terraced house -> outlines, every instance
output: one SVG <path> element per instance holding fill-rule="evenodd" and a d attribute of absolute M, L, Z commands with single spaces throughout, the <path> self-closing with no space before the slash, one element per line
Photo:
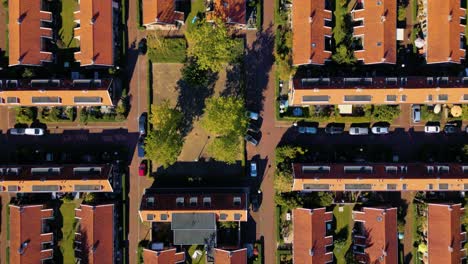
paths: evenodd
<path fill-rule="evenodd" d="M 293 190 L 298 191 L 405 191 L 463 191 L 468 190 L 468 180 L 466 176 L 468 173 L 468 166 L 464 164 L 454 163 L 439 163 L 435 164 L 413 163 L 388 163 L 348 164 L 305 164 L 297 163 L 293 165 Z"/>
<path fill-rule="evenodd" d="M 219 18 L 227 24 L 241 28 L 245 28 L 247 23 L 246 18 L 246 8 L 247 0 L 209 0 L 205 2 L 206 6 L 206 20 L 211 23 L 215 18 Z"/>
<path fill-rule="evenodd" d="M 142 24 L 148 29 L 175 29 L 177 25 L 175 24 L 184 24 L 184 13 L 182 9 L 183 0 L 142 0 Z"/>

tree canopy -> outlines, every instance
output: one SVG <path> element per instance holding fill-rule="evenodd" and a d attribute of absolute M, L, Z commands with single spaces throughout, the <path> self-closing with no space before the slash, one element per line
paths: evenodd
<path fill-rule="evenodd" d="M 240 99 L 232 97 L 218 97 L 216 98 L 211 98 L 207 99 L 206 104 L 205 113 L 202 122 L 202 126 L 208 131 L 218 136 L 228 136 L 226 135 L 238 136 L 242 135 L 246 129 L 248 121 L 245 113 L 244 102 Z"/>
<path fill-rule="evenodd" d="M 201 70 L 209 70 L 213 72 L 219 72 L 222 68 L 224 64 L 232 60 L 234 56 L 235 40 L 230 35 L 227 26 L 221 20 L 216 20 L 215 23 L 208 23 L 204 20 L 201 20 L 194 29 L 187 33 L 187 39 L 189 43 L 188 50 L 187 49 L 188 54 L 196 59 Z"/>
<path fill-rule="evenodd" d="M 151 106 L 151 113 L 149 121 L 154 127 L 155 130 L 177 130 L 181 124 L 183 116 L 181 112 L 171 107 L 169 101 L 165 100 L 160 104 Z"/>
<path fill-rule="evenodd" d="M 209 145 L 207 150 L 210 155 L 216 158 L 216 160 L 228 163 L 229 164 L 234 164 L 238 158 L 240 142 L 240 137 L 235 135 L 226 135 L 228 136 L 223 136 L 215 138 L 213 142 Z"/>

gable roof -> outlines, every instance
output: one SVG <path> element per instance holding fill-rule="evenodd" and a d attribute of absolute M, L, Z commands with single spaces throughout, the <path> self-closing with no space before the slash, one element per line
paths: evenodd
<path fill-rule="evenodd" d="M 81 249 L 82 255 L 78 256 L 86 263 L 92 264 L 94 263 L 105 264 L 109 263 L 110 264 L 114 263 L 114 204 L 98 205 L 94 206 L 81 204 L 80 207 L 75 209 L 76 218 L 80 219 L 80 228 L 78 237 L 81 242 Z"/>
<path fill-rule="evenodd" d="M 214 263 L 217 264 L 246 264 L 247 262 L 247 250 L 246 248 L 230 251 L 225 250 L 216 248 L 214 252 L 214 259 L 215 259 Z"/>
<path fill-rule="evenodd" d="M 380 0 L 378 1 L 363 1 L 364 5 L 364 9 L 352 10 L 352 14 L 354 21 L 363 19 L 363 26 L 354 27 L 354 31 L 353 35 L 363 35 L 363 50 L 355 51 L 354 52 L 356 58 L 362 60 L 366 64 L 387 63 L 396 64 L 396 46 L 397 42 L 396 37 L 397 5 L 396 0 Z"/>
<path fill-rule="evenodd" d="M 427 63 L 438 63 L 449 62 L 460 63 L 460 60 L 465 58 L 465 51 L 460 48 L 460 34 L 465 34 L 465 27 L 460 24 L 460 18 L 466 16 L 466 10 L 461 8 L 461 0 L 446 0 L 444 1 L 424 1 L 427 9 L 427 20 L 426 41 L 426 59 Z"/>
<path fill-rule="evenodd" d="M 45 47 L 42 47 L 42 38 L 52 38 L 52 30 L 45 25 L 42 25 L 41 21 L 52 21 L 52 13 L 47 11 L 42 11 L 42 0 L 9 0 L 8 3 L 9 22 L 8 26 L 9 30 L 9 66 L 18 65 L 41 65 L 43 61 L 52 61 L 52 53 L 45 50 Z"/>
<path fill-rule="evenodd" d="M 303 264 L 321 264 L 333 261 L 333 252 L 327 252 L 326 247 L 333 244 L 333 236 L 326 236 L 326 223 L 333 220 L 332 212 L 326 212 L 326 208 L 309 209 L 299 208 L 293 210 L 293 238 L 294 236 L 293 245 L 293 262 Z"/>
<path fill-rule="evenodd" d="M 43 242 L 53 242 L 53 233 L 42 233 L 43 218 L 49 218 L 53 217 L 53 209 L 48 209 L 44 208 L 44 205 L 29 205 L 23 206 L 9 205 L 10 211 L 10 219 L 6 220 L 10 222 L 10 263 L 40 263 L 42 259 L 53 258 L 53 249 L 42 251 L 41 244 Z"/>
<path fill-rule="evenodd" d="M 244 25 L 247 23 L 246 18 L 246 0 L 213 0 L 214 10 L 206 13 L 207 21 L 212 21 L 215 17 L 219 17 L 225 22 L 231 24 L 239 24 Z"/>
<path fill-rule="evenodd" d="M 292 21 L 293 45 L 292 49 L 293 63 L 295 65 L 308 64 L 323 64 L 331 57 L 331 51 L 325 50 L 325 35 L 332 36 L 332 29 L 324 24 L 326 19 L 332 21 L 332 11 L 327 9 L 326 5 L 327 1 L 323 0 L 318 1 L 304 0 L 295 0 L 292 7 Z"/>
<path fill-rule="evenodd" d="M 173 249 L 169 249 L 158 251 L 156 251 L 148 249 L 143 249 L 143 261 L 144 263 L 155 264 L 168 264 L 185 263 L 185 252 L 176 252 L 176 248 L 171 248 Z"/>
<path fill-rule="evenodd" d="M 177 21 L 184 21 L 184 12 L 176 12 L 175 0 L 142 0 L 142 25 L 149 25 L 153 24 L 162 23 L 171 24 Z"/>
<path fill-rule="evenodd" d="M 461 263 L 461 257 L 467 254 L 462 252 L 463 248 L 461 242 L 466 240 L 466 232 L 462 233 L 461 226 L 461 219 L 464 215 L 464 208 L 459 204 L 428 204 L 428 218 L 427 216 L 428 225 L 427 239 L 428 243 L 428 255 L 429 263 L 449 263 L 454 264 Z"/>
<path fill-rule="evenodd" d="M 363 221 L 366 235 L 364 239 L 357 238 L 355 233 L 355 245 L 357 239 L 365 244 L 364 254 L 355 254 L 356 259 L 363 261 L 366 263 L 372 263 L 389 264 L 398 263 L 397 218 L 397 208 L 377 208 L 365 207 L 360 211 L 353 211 L 354 221 Z"/>
<path fill-rule="evenodd" d="M 113 21 L 113 0 L 80 0 L 79 11 L 74 12 L 75 19 L 80 21 L 80 27 L 74 29 L 74 35 L 80 42 L 80 51 L 74 53 L 76 61 L 80 62 L 81 66 L 97 65 L 110 66 L 114 65 L 114 46 Z"/>

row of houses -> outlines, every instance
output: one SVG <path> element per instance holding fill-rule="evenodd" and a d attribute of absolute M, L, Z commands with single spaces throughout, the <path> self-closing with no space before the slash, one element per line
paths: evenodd
<path fill-rule="evenodd" d="M 10 217 L 8 220 L 10 225 L 10 263 L 53 263 L 54 251 L 57 244 L 57 220 L 55 216 L 54 209 L 41 204 L 35 205 L 9 205 Z M 115 211 L 114 204 L 91 205 L 81 204 L 80 207 L 75 209 L 75 218 L 77 222 L 77 228 L 74 237 L 74 246 L 76 263 L 118 263 L 118 248 L 116 244 L 116 235 L 114 227 L 116 215 Z"/>
<path fill-rule="evenodd" d="M 51 6 L 52 2 L 43 0 L 8 0 L 9 16 L 9 66 L 23 65 L 32 66 L 40 66 L 44 63 L 54 61 L 54 51 L 53 46 L 55 42 L 54 35 L 56 21 L 52 20 L 54 16 L 51 10 Z M 115 43 L 114 10 L 118 10 L 119 6 L 118 3 L 112 0 L 80 0 L 78 3 L 78 10 L 74 11 L 74 21 L 76 25 L 74 29 L 74 37 L 79 43 L 79 51 L 75 52 L 75 59 L 82 66 L 114 66 Z"/>
<path fill-rule="evenodd" d="M 353 29 L 353 37 L 358 44 L 353 52 L 356 58 L 366 64 L 375 64 L 382 63 L 395 64 L 397 60 L 397 0 L 380 0 L 372 1 L 356 0 L 350 12 Z M 422 22 L 422 34 L 424 38 L 424 52 L 427 63 L 460 63 L 465 57 L 465 40 L 466 10 L 462 5 L 462 0 L 440 1 L 423 0 L 423 14 L 421 18 Z M 332 0 L 315 1 L 305 0 L 294 0 L 292 8 L 293 54 L 293 65 L 313 64 L 322 65 L 331 58 L 332 24 Z"/>
<path fill-rule="evenodd" d="M 354 223 L 352 235 L 352 252 L 356 260 L 362 263 L 398 263 L 397 208 L 383 208 L 365 207 L 360 211 L 352 211 Z M 466 233 L 461 226 L 464 215 L 464 208 L 459 204 L 429 204 L 426 212 L 427 218 L 427 232 L 426 236 L 427 250 L 420 258 L 426 263 L 462 263 L 462 259 L 466 259 L 466 250 L 464 246 L 466 239 Z M 325 208 L 309 209 L 299 208 L 293 210 L 292 218 L 294 231 L 293 238 L 293 263 L 299 264 L 326 263 L 333 263 L 333 213 Z"/>

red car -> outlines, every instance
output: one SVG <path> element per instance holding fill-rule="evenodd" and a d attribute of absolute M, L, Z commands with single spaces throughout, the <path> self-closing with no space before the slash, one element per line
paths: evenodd
<path fill-rule="evenodd" d="M 146 176 L 147 170 L 147 166 L 146 161 L 142 161 L 140 165 L 139 166 L 139 176 Z"/>

